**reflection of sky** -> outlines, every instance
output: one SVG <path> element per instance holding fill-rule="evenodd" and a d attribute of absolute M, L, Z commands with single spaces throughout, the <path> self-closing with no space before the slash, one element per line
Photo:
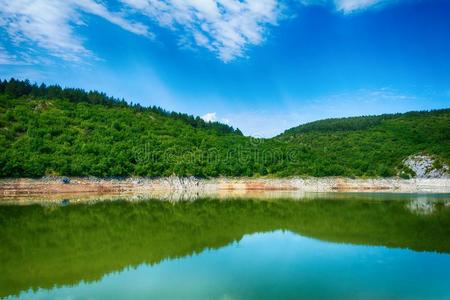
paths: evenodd
<path fill-rule="evenodd" d="M 297 235 L 290 232 L 277 231 L 270 233 L 246 235 L 241 241 L 217 250 L 208 250 L 193 256 L 163 262 L 154 266 L 142 265 L 137 268 L 107 275 L 99 282 L 55 289 L 48 291 L 40 290 L 35 293 L 22 294 L 22 298 L 56 299 L 116 299 L 120 298 L 133 299 L 316 299 L 367 299 L 445 299 L 450 297 L 450 289 L 448 285 L 450 278 L 450 255 L 426 252 L 418 252 L 402 249 L 390 249 L 382 247 L 358 246 L 325 242 Z"/>

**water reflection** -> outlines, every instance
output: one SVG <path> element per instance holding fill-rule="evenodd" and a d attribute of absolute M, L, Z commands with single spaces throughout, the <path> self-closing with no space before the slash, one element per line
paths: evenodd
<path fill-rule="evenodd" d="M 20 298 L 32 297 L 38 299 L 54 298 L 63 299 L 85 299 L 90 298 L 103 299 L 292 299 L 444 299 L 450 296 L 448 285 L 448 269 L 444 267 L 450 267 L 450 255 L 426 252 L 416 252 L 409 250 L 330 243 L 304 237 L 290 232 L 277 231 L 267 233 L 246 235 L 239 241 L 216 250 L 206 250 L 198 254 L 178 259 L 166 260 L 157 265 L 142 264 L 134 268 L 129 268 L 117 273 L 111 273 L 96 282 L 68 287 L 24 292 L 20 294 Z"/>
<path fill-rule="evenodd" d="M 412 200 L 423 199 L 432 201 L 439 199 L 446 201 L 450 201 L 450 194 L 433 194 L 423 193 L 419 194 L 409 193 L 375 192 L 306 192 L 299 190 L 254 190 L 238 189 L 236 190 L 211 190 L 193 191 L 177 190 L 169 192 L 166 190 L 155 190 L 138 193 L 129 193 L 125 192 L 121 193 L 61 193 L 37 195 L 20 195 L 0 196 L 0 205 L 13 205 L 48 204 L 84 203 L 89 204 L 98 202 L 123 200 L 133 202 L 146 201 L 149 199 L 156 199 L 162 201 L 174 202 L 187 201 L 194 201 L 207 198 L 222 200 L 239 199 L 244 200 L 248 199 L 261 200 L 293 200 L 298 201 L 324 199 L 329 200 L 333 199 L 338 200 Z"/>
<path fill-rule="evenodd" d="M 384 297 L 388 291 L 387 280 L 390 268 L 410 278 L 409 283 L 421 280 L 420 272 L 414 273 L 411 269 L 424 271 L 433 282 L 428 284 L 438 284 L 449 276 L 438 271 L 450 267 L 448 258 L 450 251 L 450 209 L 447 198 L 432 199 L 433 208 L 430 213 L 422 214 L 411 209 L 411 195 L 391 202 L 386 194 L 375 199 L 366 199 L 354 194 L 351 200 L 323 198 L 319 201 L 300 201 L 282 200 L 264 201 L 236 199 L 232 201 L 219 201 L 211 199 L 181 202 L 153 201 L 121 201 L 58 205 L 0 206 L 0 296 L 16 295 L 22 292 L 22 296 L 60 297 L 66 291 L 70 295 L 83 298 L 84 293 L 98 293 L 99 297 L 118 296 L 170 299 L 179 299 L 177 291 L 193 298 L 216 298 L 224 296 L 250 298 L 257 297 L 268 286 L 274 285 L 273 293 L 286 292 L 283 296 L 309 295 L 327 298 L 327 294 L 314 294 L 330 285 L 343 292 L 348 284 L 347 280 L 358 282 L 354 288 Z M 361 271 L 374 275 L 366 280 L 382 280 L 386 290 L 374 290 L 357 279 Z M 165 266 L 192 266 L 177 274 L 176 268 L 169 272 Z M 388 261 L 393 254 L 396 258 L 387 265 L 375 266 L 375 261 Z M 232 260 L 226 260 L 222 256 L 223 251 L 233 251 Z M 208 280 L 218 286 L 217 291 L 209 293 Z M 395 290 L 404 293 L 400 283 L 391 283 Z M 119 294 L 114 286 L 120 287 L 131 294 Z M 442 288 L 435 287 L 436 297 L 443 294 Z M 169 278 L 179 280 L 176 290 Z M 347 251 L 360 253 L 355 257 L 346 255 Z M 41 289 L 36 293 L 25 293 L 30 289 Z M 225 291 L 234 292 L 229 294 L 220 294 Z M 231 286 L 223 285 L 229 280 Z"/>

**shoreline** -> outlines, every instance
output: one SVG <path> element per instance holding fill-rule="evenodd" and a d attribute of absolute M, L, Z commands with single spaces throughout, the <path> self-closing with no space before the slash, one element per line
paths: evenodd
<path fill-rule="evenodd" d="M 450 178 L 423 178 L 407 179 L 391 178 L 355 179 L 340 177 L 308 178 L 295 177 L 291 178 L 232 178 L 224 177 L 205 179 L 190 177 L 173 177 L 152 178 L 132 177 L 121 179 L 113 179 L 89 177 L 45 177 L 37 179 L 22 178 L 14 179 L 0 179 L 0 198 L 6 198 L 40 196 L 49 196 L 77 194 L 118 194 L 145 195 L 158 197 L 169 194 L 191 194 L 216 195 L 258 193 L 312 193 L 343 192 L 371 193 L 375 192 L 398 193 L 450 193 Z"/>

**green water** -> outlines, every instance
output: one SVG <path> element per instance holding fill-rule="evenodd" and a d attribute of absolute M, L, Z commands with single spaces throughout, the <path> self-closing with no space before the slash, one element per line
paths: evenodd
<path fill-rule="evenodd" d="M 369 198 L 358 195 L 331 197 L 302 201 L 282 200 L 264 201 L 247 199 L 179 201 L 175 203 L 153 200 L 135 202 L 121 201 L 63 205 L 51 204 L 22 206 L 8 205 L 0 206 L 0 297 L 30 299 L 320 299 L 450 299 L 450 197 L 429 195 L 411 196 L 381 195 Z"/>

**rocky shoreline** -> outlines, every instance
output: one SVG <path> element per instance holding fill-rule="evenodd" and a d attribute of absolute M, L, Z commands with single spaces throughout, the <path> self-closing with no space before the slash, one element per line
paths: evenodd
<path fill-rule="evenodd" d="M 261 192 L 292 192 L 297 193 L 302 192 L 306 193 L 325 192 L 379 192 L 402 193 L 450 193 L 450 178 L 425 178 L 405 179 L 393 178 L 355 179 L 338 177 L 318 178 L 221 178 L 201 179 L 193 177 L 145 178 L 133 177 L 122 179 L 110 179 L 89 177 L 85 178 L 76 177 L 72 178 L 62 177 L 46 177 L 39 179 L 0 179 L 0 198 L 11 197 L 26 197 L 40 195 L 89 194 L 135 194 L 161 197 L 170 194 L 187 194 L 216 195 L 256 193 Z"/>

